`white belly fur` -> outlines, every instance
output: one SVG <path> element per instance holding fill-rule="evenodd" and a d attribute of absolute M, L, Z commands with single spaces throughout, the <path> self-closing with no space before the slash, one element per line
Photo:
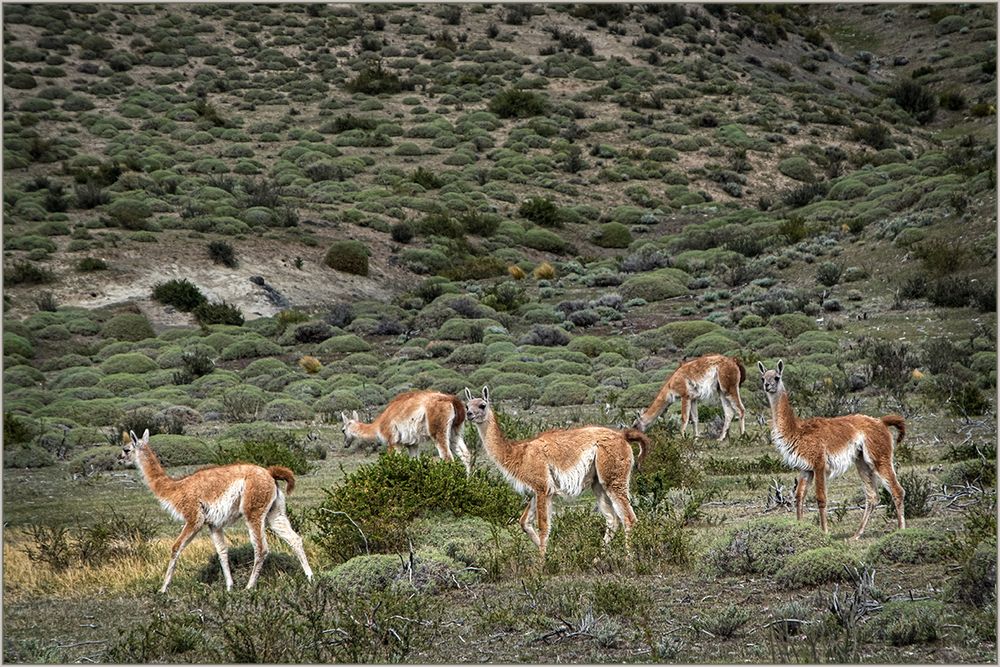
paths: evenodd
<path fill-rule="evenodd" d="M 718 369 L 712 366 L 705 375 L 694 381 L 688 381 L 688 390 L 690 398 L 696 400 L 708 400 L 714 397 L 717 393 L 718 381 Z"/>
<path fill-rule="evenodd" d="M 559 495 L 570 497 L 578 496 L 593 480 L 597 447 L 593 446 L 584 453 L 576 464 L 567 469 L 559 469 L 550 464 L 548 466 L 552 490 Z"/>
<path fill-rule="evenodd" d="M 429 430 L 429 426 L 425 409 L 421 407 L 415 410 L 404 418 L 392 424 L 392 429 L 396 440 L 399 444 L 406 445 L 411 445 L 418 444 L 422 441 L 430 437 Z"/>

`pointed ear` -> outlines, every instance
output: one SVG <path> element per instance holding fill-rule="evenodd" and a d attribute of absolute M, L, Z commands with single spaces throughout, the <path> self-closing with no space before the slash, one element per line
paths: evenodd
<path fill-rule="evenodd" d="M 352 417 L 354 421 L 360 421 L 360 417 L 358 412 L 359 411 L 355 410 L 352 413 Z"/>
<path fill-rule="evenodd" d="M 783 371 L 783 361 L 779 359 L 777 363 L 777 371 L 779 376 L 782 375 Z"/>
<path fill-rule="evenodd" d="M 341 411 L 340 415 L 341 423 L 346 424 L 348 420 L 348 417 L 346 413 L 347 412 Z"/>
<path fill-rule="evenodd" d="M 148 444 L 150 436 L 150 433 L 148 427 L 144 432 L 141 440 L 141 444 L 144 445 Z"/>
<path fill-rule="evenodd" d="M 467 401 L 471 401 L 474 398 L 471 391 L 467 386 L 464 391 L 465 396 Z"/>
<path fill-rule="evenodd" d="M 484 400 L 488 403 L 490 402 L 488 386 L 484 386 L 482 392 L 482 396 Z"/>
<path fill-rule="evenodd" d="M 128 433 L 123 432 L 123 444 L 133 444 L 137 443 L 138 439 L 133 430 Z"/>
<path fill-rule="evenodd" d="M 766 373 L 766 369 L 762 362 L 758 361 L 757 363 L 759 370 L 762 375 Z"/>

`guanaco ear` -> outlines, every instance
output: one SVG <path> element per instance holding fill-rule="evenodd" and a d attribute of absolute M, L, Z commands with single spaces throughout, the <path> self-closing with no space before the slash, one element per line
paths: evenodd
<path fill-rule="evenodd" d="M 360 421 L 360 417 L 358 412 L 359 411 L 355 410 L 352 413 L 352 419 L 355 421 Z"/>
<path fill-rule="evenodd" d="M 131 444 L 135 445 L 138 441 L 138 438 L 133 430 L 128 433 L 123 432 L 123 444 Z"/>
<path fill-rule="evenodd" d="M 346 424 L 349 420 L 348 416 L 347 416 L 346 412 L 342 411 L 341 410 L 340 417 L 342 424 Z"/>
<path fill-rule="evenodd" d="M 484 401 L 488 403 L 490 402 L 488 386 L 484 386 L 482 392 L 482 397 Z"/>
<path fill-rule="evenodd" d="M 471 401 L 474 398 L 471 391 L 467 386 L 464 390 L 464 393 L 467 401 Z"/>
<path fill-rule="evenodd" d="M 777 363 L 777 371 L 779 378 L 782 374 L 783 372 L 783 361 L 779 359 Z"/>
<path fill-rule="evenodd" d="M 762 375 L 766 373 L 766 369 L 762 362 L 758 361 L 757 363 L 759 370 Z"/>
<path fill-rule="evenodd" d="M 134 443 L 138 447 L 143 447 L 149 444 L 150 433 L 148 427 L 144 432 L 142 438 L 137 440 L 134 435 L 134 431 L 132 434 Z"/>

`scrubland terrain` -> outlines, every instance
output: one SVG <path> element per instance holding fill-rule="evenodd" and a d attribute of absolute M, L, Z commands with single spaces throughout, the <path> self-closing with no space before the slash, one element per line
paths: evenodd
<path fill-rule="evenodd" d="M 990 5 L 51 5 L 4 5 L 3 658 L 9 662 L 996 662 L 996 9 Z M 416 387 L 452 392 L 489 385 L 509 437 L 577 424 L 628 425 L 681 361 L 711 352 L 738 356 L 746 367 L 747 434 L 716 442 L 723 418 L 718 403 L 699 406 L 703 438 L 681 437 L 676 406 L 652 427 L 653 454 L 632 479 L 638 523 L 628 550 L 620 536 L 605 548 L 592 495 L 560 501 L 545 563 L 515 523 L 523 504 L 479 448 L 473 475 L 424 453 L 419 460 L 344 447 L 337 416 L 353 409 L 372 419 L 395 394 Z M 237 460 L 286 465 L 298 475 L 288 508 L 318 575 L 310 585 L 277 538 L 257 590 L 227 593 L 207 534 L 187 548 L 168 593 L 156 594 L 178 529 L 134 472 L 115 466 L 122 431 L 146 429 L 172 475 Z M 812 493 L 806 522 L 794 521 L 794 478 L 769 441 L 769 413 L 755 366 L 779 360 L 800 416 L 900 413 L 908 430 L 896 453 L 909 527 L 897 532 L 886 494 L 863 539 L 850 543 L 865 498 L 853 470 L 830 482 L 830 535 L 820 532 Z M 244 527 L 228 531 L 237 587 L 247 578 L 251 553 Z"/>

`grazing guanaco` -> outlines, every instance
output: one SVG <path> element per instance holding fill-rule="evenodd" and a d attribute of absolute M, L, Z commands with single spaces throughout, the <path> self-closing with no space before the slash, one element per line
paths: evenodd
<path fill-rule="evenodd" d="M 147 485 L 167 511 L 177 519 L 184 521 L 184 526 L 171 551 L 171 557 L 160 592 L 165 592 L 172 578 L 179 555 L 201 529 L 207 525 L 217 551 L 228 591 L 232 588 L 233 582 L 229 567 L 224 528 L 244 516 L 254 550 L 254 563 L 246 588 L 250 590 L 255 585 L 268 552 L 265 530 L 267 526 L 288 544 L 296 555 L 308 579 L 312 580 L 312 571 L 308 563 L 301 538 L 293 529 L 286 515 L 285 496 L 293 490 L 295 481 L 293 472 L 286 467 L 272 466 L 266 469 L 256 465 L 239 463 L 230 465 L 204 467 L 185 477 L 173 478 L 167 475 L 156 454 L 149 445 L 149 429 L 139 439 L 134 433 L 123 435 L 123 448 L 118 460 L 121 464 L 138 466 Z M 288 491 L 282 492 L 276 480 L 285 480 Z"/>
<path fill-rule="evenodd" d="M 671 374 L 649 407 L 638 416 L 633 426 L 644 432 L 670 405 L 679 399 L 681 403 L 681 434 L 685 434 L 689 419 L 693 421 L 695 438 L 699 436 L 697 402 L 701 400 L 709 400 L 718 394 L 722 404 L 724 415 L 724 423 L 719 440 L 725 440 L 734 414 L 739 413 L 741 435 L 745 433 L 745 410 L 738 390 L 746 378 L 745 368 L 738 359 L 712 353 L 684 363 Z"/>
<path fill-rule="evenodd" d="M 446 461 L 453 460 L 451 445 L 468 471 L 471 471 L 472 462 L 470 453 L 465 443 L 462 429 L 466 416 L 465 407 L 460 399 L 453 395 L 430 391 L 411 391 L 396 396 L 372 423 L 361 422 L 357 410 L 349 417 L 345 412 L 341 413 L 342 429 L 346 448 L 351 446 L 356 442 L 385 444 L 391 453 L 399 446 L 405 446 L 412 457 L 416 456 L 419 442 L 430 438 L 435 441 L 439 456 Z"/>
<path fill-rule="evenodd" d="M 773 442 L 787 465 L 801 471 L 796 486 L 796 512 L 798 520 L 802 520 L 804 499 L 809 483 L 815 479 L 817 500 L 822 530 L 828 532 L 826 517 L 826 481 L 844 472 L 854 463 L 865 488 L 866 503 L 860 526 L 852 539 L 860 538 L 878 501 L 878 480 L 887 487 L 893 497 L 899 528 L 905 528 L 904 507 L 904 491 L 897 479 L 893 463 L 894 443 L 888 426 L 898 429 L 898 442 L 905 437 L 905 423 L 901 416 L 892 414 L 877 418 L 859 414 L 828 418 L 799 419 L 795 415 L 782 379 L 784 364 L 779 359 L 775 370 L 768 370 L 758 361 L 762 383 L 771 408 L 772 418 L 771 433 Z"/>
<path fill-rule="evenodd" d="M 483 387 L 481 398 L 474 398 L 470 390 L 466 389 L 468 419 L 476 426 L 485 450 L 516 491 L 532 495 L 520 519 L 520 526 L 539 549 L 540 555 L 544 559 L 550 526 L 551 501 L 556 494 L 574 498 L 589 486 L 597 499 L 597 507 L 606 520 L 605 543 L 610 542 L 619 524 L 623 526 L 627 535 L 637 520 L 630 501 L 629 486 L 633 462 L 633 453 L 630 442 L 637 442 L 640 448 L 639 461 L 643 459 L 649 448 L 649 438 L 635 429 L 617 430 L 595 426 L 543 432 L 531 439 L 517 442 L 508 440 L 501 431 L 491 405 L 488 387 Z M 537 529 L 532 525 L 537 517 Z"/>

